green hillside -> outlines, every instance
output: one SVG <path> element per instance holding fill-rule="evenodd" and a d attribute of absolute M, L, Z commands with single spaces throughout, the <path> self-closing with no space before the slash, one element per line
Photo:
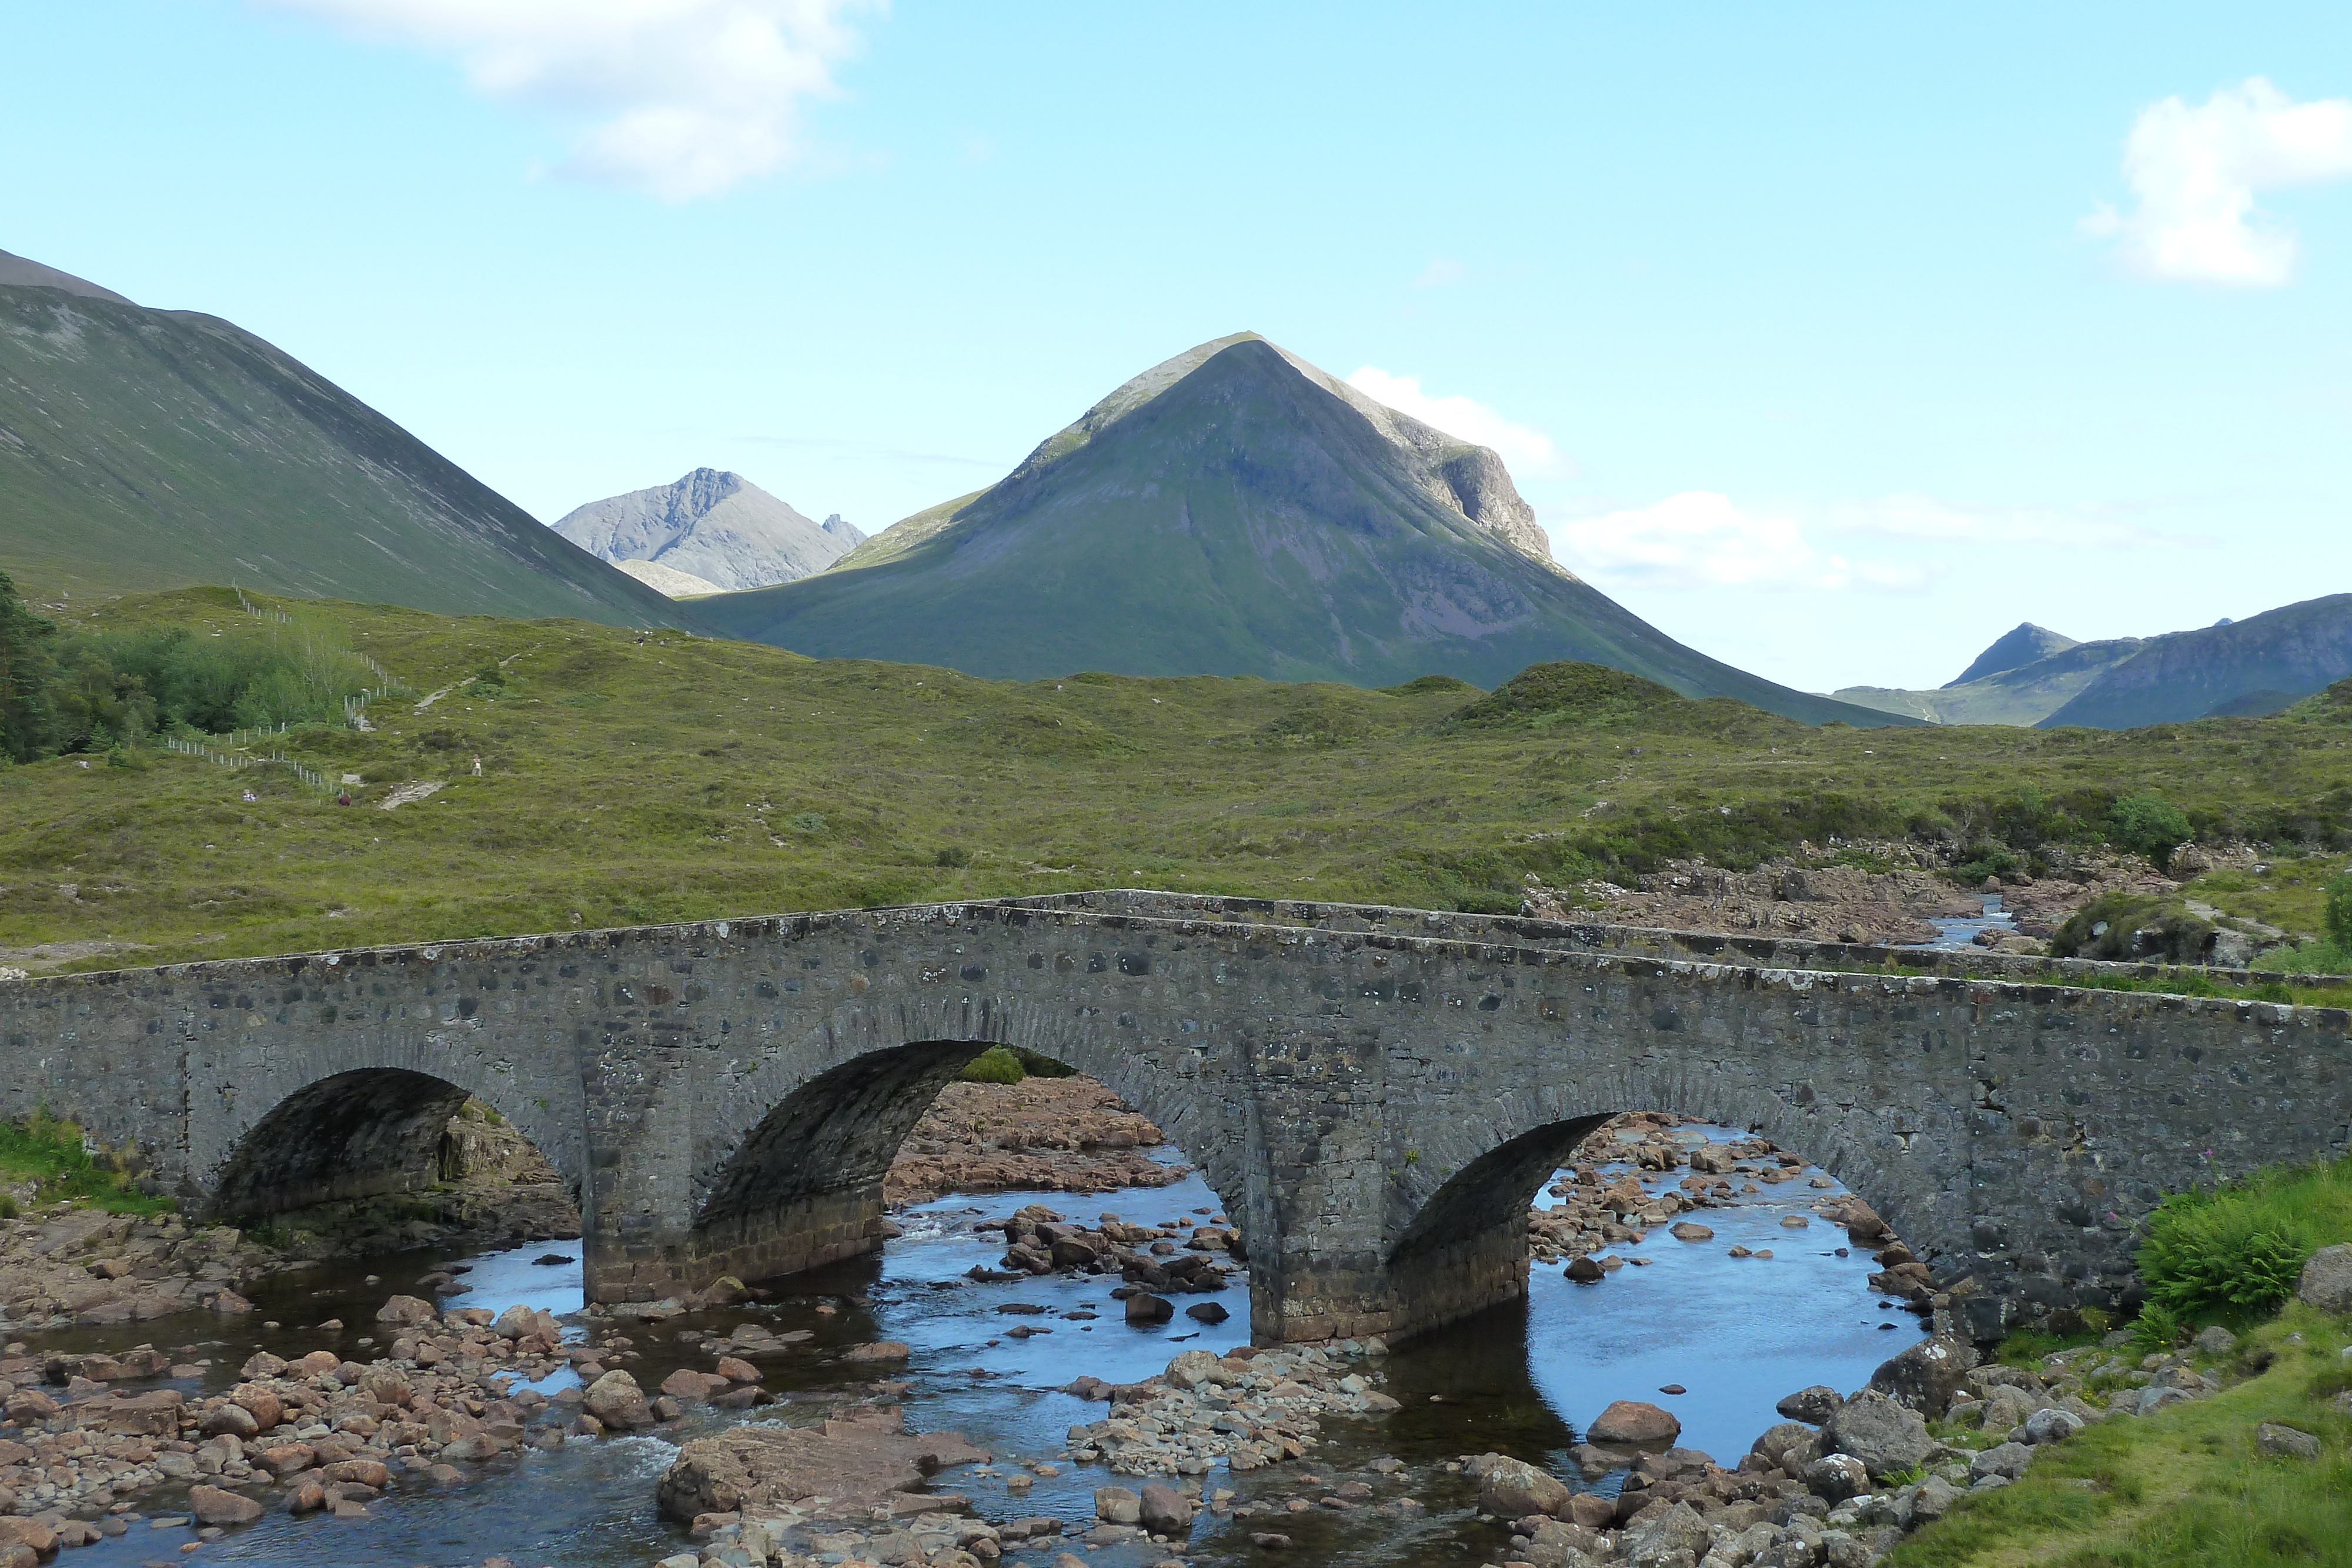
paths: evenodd
<path fill-rule="evenodd" d="M 1620 672 L 1545 665 L 1487 695 L 1437 677 L 1391 691 L 1244 678 L 1087 675 L 1015 684 L 914 665 L 805 659 L 768 647 L 568 622 L 449 618 L 378 607 L 314 603 L 305 613 L 390 669 L 414 695 L 371 705 L 372 732 L 305 725 L 265 741 L 333 779 L 360 776 L 348 809 L 273 766 L 237 769 L 169 751 L 106 749 L 0 768 L 0 966 L 79 967 L 686 918 L 1123 885 L 1509 910 L 1533 877 L 1562 888 L 1596 875 L 1623 881 L 1680 855 L 1738 867 L 1808 842 L 1871 863 L 1870 839 L 1906 839 L 1965 859 L 2003 845 L 2027 866 L 2046 844 L 2099 842 L 2119 795 L 2155 793 L 2180 805 L 2201 833 L 2339 852 L 2352 847 L 2352 737 L 2344 705 L 2139 731 L 1811 727 L 1725 700 L 1691 701 Z M 88 614 L 67 637 L 178 625 L 205 642 L 257 625 L 226 590 L 127 599 Z"/>
<path fill-rule="evenodd" d="M 1360 401 L 1263 340 L 1246 336 L 1202 347 L 1128 384 L 983 494 L 908 518 L 816 578 L 696 602 L 696 614 L 725 632 L 820 656 L 906 659 L 1000 678 L 1032 679 L 1089 669 L 1139 675 L 1210 674 L 1382 686 L 1439 673 L 1490 687 L 1533 663 L 1579 659 L 1639 674 L 1690 695 L 1727 695 L 1805 721 L 1885 725 L 1901 719 L 1776 685 L 1685 648 L 1514 540 L 1541 549 L 1541 535 L 1495 456 Z"/>
<path fill-rule="evenodd" d="M 39 287 L 0 286 L 0 566 L 32 589 L 79 594 L 227 581 L 279 593 L 406 604 L 445 612 L 581 616 L 621 625 L 679 625 L 681 613 L 669 601 L 567 542 L 378 413 L 268 344 L 221 319 Z"/>

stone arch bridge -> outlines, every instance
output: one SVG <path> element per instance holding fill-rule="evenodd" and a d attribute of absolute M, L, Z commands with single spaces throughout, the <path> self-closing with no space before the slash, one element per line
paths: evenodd
<path fill-rule="evenodd" d="M 1109 892 L 199 963 L 0 983 L 0 1113 L 70 1113 L 110 1144 L 136 1140 L 197 1207 L 238 1219 L 425 1184 L 438 1132 L 465 1094 L 488 1101 L 537 1143 L 580 1198 L 591 1296 L 614 1301 L 790 1272 L 879 1246 L 882 1174 L 932 1094 L 988 1043 L 1024 1046 L 1095 1075 L 1150 1114 L 1201 1169 L 1240 1229 L 1251 1261 L 1253 1334 L 1261 1342 L 1426 1331 L 1526 1289 L 1525 1208 L 1542 1180 L 1599 1120 L 1622 1110 L 1668 1109 L 1756 1128 L 1859 1191 L 1913 1244 L 1979 1335 L 2042 1308 L 2110 1301 L 2129 1289 L 2133 1224 L 2162 1194 L 2213 1174 L 2344 1149 L 2352 1061 L 2345 1012 L 2069 987 L 2097 966 L 1727 937 L 1387 908 Z"/>

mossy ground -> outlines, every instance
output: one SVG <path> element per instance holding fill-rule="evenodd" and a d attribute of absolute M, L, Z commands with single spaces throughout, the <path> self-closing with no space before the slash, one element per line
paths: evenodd
<path fill-rule="evenodd" d="M 2352 1384 L 2352 1324 L 2298 1306 L 2252 1333 L 2234 1364 L 2250 1366 L 2249 1353 L 2269 1351 L 2277 1357 L 2267 1369 L 2208 1400 L 2173 1406 L 2151 1416 L 2118 1418 L 2097 1424 L 2040 1453 L 2033 1467 L 2017 1485 L 1966 1498 L 1951 1514 L 1909 1537 L 1885 1560 L 1887 1568 L 2001 1568 L 2039 1563 L 2074 1568 L 2343 1568 L 2352 1564 L 2352 1418 L 2328 1402 Z M 2323 1445 L 2318 1460 L 2272 1457 L 2256 1449 L 2255 1429 L 2269 1419 L 2314 1434 Z"/>
<path fill-rule="evenodd" d="M 1508 911 L 1531 876 L 1559 885 L 1695 853 L 1737 866 L 1810 842 L 1914 835 L 1964 846 L 1992 834 L 2029 853 L 2042 836 L 2090 834 L 2117 796 L 2158 792 L 2206 829 L 2352 845 L 2352 727 L 2239 718 L 2129 732 L 1809 727 L 1746 708 L 1617 693 L 1598 721 L 1564 722 L 1507 702 L 1457 723 L 1475 692 L 1446 680 L 1384 691 L 1240 678 L 1082 675 L 1022 683 L 983 681 L 934 667 L 803 659 L 772 648 L 561 621 L 520 622 L 311 601 L 418 696 L 370 706 L 373 734 L 324 727 L 289 732 L 283 749 L 329 776 L 364 779 L 347 809 L 273 768 L 233 768 L 154 750 L 121 768 L 87 755 L 0 769 L 0 949 L 79 941 L 76 967 L 1113 885 Z M 228 632 L 248 623 L 226 590 L 192 590 L 111 602 L 83 624 L 180 623 Z M 418 779 L 445 785 L 417 804 L 378 810 L 392 787 Z M 468 680 L 495 664 L 502 684 Z"/>
<path fill-rule="evenodd" d="M 0 1122 L 0 1186 L 34 1186 L 37 1203 L 79 1202 L 117 1213 L 152 1214 L 168 1211 L 176 1206 L 170 1200 L 142 1193 L 125 1171 L 101 1151 L 95 1156 L 85 1147 L 82 1128 L 71 1122 L 38 1113 L 17 1122 Z M 14 1218 L 15 1199 L 0 1194 L 0 1218 Z"/>

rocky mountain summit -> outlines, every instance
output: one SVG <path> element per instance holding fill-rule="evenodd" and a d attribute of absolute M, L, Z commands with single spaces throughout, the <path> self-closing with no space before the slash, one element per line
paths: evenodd
<path fill-rule="evenodd" d="M 555 532 L 615 566 L 646 562 L 693 580 L 673 587 L 670 578 L 640 577 L 670 595 L 754 589 L 791 581 L 824 570 L 866 538 L 863 533 L 835 513 L 820 525 L 737 474 L 701 466 L 673 483 L 595 501 L 574 509 L 552 525 Z"/>
<path fill-rule="evenodd" d="M 1386 686 L 1440 673 L 1491 687 L 1533 664 L 1579 659 L 1643 675 L 1687 695 L 1728 696 L 1810 723 L 1885 724 L 1876 712 L 1794 692 L 1717 662 L 1669 638 L 1552 562 L 1545 537 L 1498 455 L 1388 408 L 1255 333 L 1204 342 L 1129 380 L 1042 444 L 998 485 L 905 518 L 814 578 L 697 605 L 697 613 L 730 633 L 815 655 L 930 663 L 992 678 L 1035 679 L 1088 670 L 1150 675 L 1225 674 Z"/>

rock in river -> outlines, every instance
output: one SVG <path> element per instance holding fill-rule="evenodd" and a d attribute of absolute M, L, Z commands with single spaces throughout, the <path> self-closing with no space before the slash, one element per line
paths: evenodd
<path fill-rule="evenodd" d="M 1673 1414 L 1653 1404 L 1622 1400 L 1612 1403 L 1594 1419 L 1584 1437 L 1591 1443 L 1648 1446 L 1668 1446 L 1680 1435 L 1681 1424 Z"/>
<path fill-rule="evenodd" d="M 940 1469 L 987 1460 L 988 1455 L 952 1432 L 907 1434 L 899 1409 L 889 1407 L 824 1422 L 821 1427 L 738 1427 L 688 1442 L 657 1485 L 656 1498 L 666 1514 L 686 1522 L 704 1513 L 777 1514 L 813 1497 L 824 1497 L 825 1517 L 866 1520 L 878 1509 L 891 1513 L 967 1509 L 966 1499 L 910 1491 Z"/>
<path fill-rule="evenodd" d="M 1938 1446 L 1920 1416 L 1875 1389 L 1864 1388 L 1839 1407 L 1824 1425 L 1822 1435 L 1827 1450 L 1851 1455 L 1862 1461 L 1874 1479 L 1923 1465 Z"/>

